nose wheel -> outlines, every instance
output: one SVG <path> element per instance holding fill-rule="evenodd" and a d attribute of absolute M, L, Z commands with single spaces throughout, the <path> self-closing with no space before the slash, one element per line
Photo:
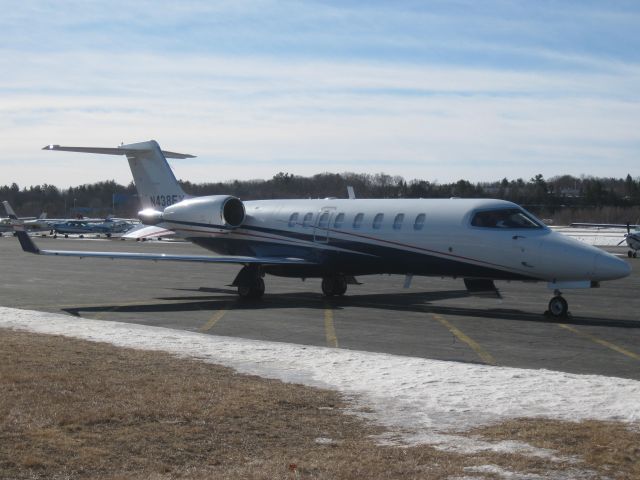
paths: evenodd
<path fill-rule="evenodd" d="M 551 299 L 548 305 L 548 311 L 553 317 L 558 318 L 563 318 L 567 316 L 568 312 L 568 304 L 566 300 L 558 293 Z"/>

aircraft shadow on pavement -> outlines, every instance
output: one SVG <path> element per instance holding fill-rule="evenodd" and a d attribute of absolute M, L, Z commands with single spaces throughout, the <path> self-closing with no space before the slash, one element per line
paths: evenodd
<path fill-rule="evenodd" d="M 446 306 L 433 304 L 437 301 L 465 298 L 471 303 L 475 302 L 466 290 L 457 290 L 430 292 L 379 293 L 326 298 L 315 292 L 302 292 L 275 294 L 267 294 L 260 300 L 245 300 L 239 299 L 234 289 L 212 288 L 201 287 L 196 289 L 174 289 L 181 291 L 192 291 L 195 295 L 185 295 L 158 297 L 148 303 L 136 304 L 122 304 L 70 307 L 62 309 L 71 315 L 78 316 L 89 313 L 161 313 L 201 311 L 213 311 L 223 309 L 238 311 L 285 309 L 314 309 L 323 310 L 328 307 L 337 310 L 353 308 L 369 308 L 389 311 L 422 313 L 483 319 L 545 323 L 569 323 L 574 325 L 597 326 L 636 329 L 640 328 L 640 322 L 621 319 L 611 319 L 583 316 L 558 319 L 537 313 L 505 308 L 484 308 L 460 306 Z M 211 293 L 214 295 L 198 295 L 194 293 Z"/>

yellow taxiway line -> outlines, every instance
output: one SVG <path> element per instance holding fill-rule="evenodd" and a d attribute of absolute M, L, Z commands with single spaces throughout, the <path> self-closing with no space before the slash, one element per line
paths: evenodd
<path fill-rule="evenodd" d="M 441 315 L 431 313 L 433 318 L 444 326 L 457 338 L 468 345 L 481 359 L 485 363 L 491 365 L 495 365 L 497 364 L 494 358 L 487 352 L 476 342 L 452 324 Z"/>
<path fill-rule="evenodd" d="M 607 341 L 585 332 L 580 331 L 573 327 L 566 324 L 558 324 L 559 327 L 572 332 L 579 336 L 590 340 L 595 343 L 603 346 L 610 349 L 622 354 L 630 358 L 640 361 L 640 355 L 639 355 Z"/>
<path fill-rule="evenodd" d="M 334 348 L 338 348 L 338 342 L 335 330 L 333 318 L 333 309 L 329 306 L 325 304 L 324 315 L 325 334 L 326 338 L 327 346 Z"/>
<path fill-rule="evenodd" d="M 222 319 L 224 315 L 228 312 L 229 308 L 225 307 L 215 312 L 211 317 L 199 330 L 201 332 L 206 332 L 212 329 L 220 319 Z"/>

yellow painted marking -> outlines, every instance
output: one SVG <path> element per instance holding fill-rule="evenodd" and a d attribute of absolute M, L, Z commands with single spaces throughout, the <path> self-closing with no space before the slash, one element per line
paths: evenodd
<path fill-rule="evenodd" d="M 558 324 L 558 326 L 562 328 L 572 332 L 581 337 L 586 338 L 598 344 L 622 354 L 633 359 L 640 361 L 640 355 L 632 352 L 605 340 L 601 339 L 590 334 L 585 332 L 582 332 L 566 324 Z"/>
<path fill-rule="evenodd" d="M 228 308 L 222 308 L 214 313 L 212 316 L 205 325 L 204 325 L 198 330 L 201 332 L 206 332 L 212 329 L 221 318 L 225 315 L 228 310 Z"/>
<path fill-rule="evenodd" d="M 334 326 L 333 317 L 333 309 L 329 306 L 325 304 L 324 315 L 324 319 L 326 340 L 328 347 L 338 348 L 338 342 Z"/>
<path fill-rule="evenodd" d="M 456 337 L 461 341 L 467 344 L 481 359 L 485 363 L 491 365 L 496 365 L 495 359 L 476 342 L 440 315 L 436 314 L 432 314 L 433 318 L 444 326 Z"/>

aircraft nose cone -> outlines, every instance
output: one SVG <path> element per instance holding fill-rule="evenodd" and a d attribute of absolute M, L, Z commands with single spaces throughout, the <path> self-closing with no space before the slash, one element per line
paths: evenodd
<path fill-rule="evenodd" d="M 596 257 L 594 272 L 594 279 L 598 281 L 603 280 L 610 280 L 622 278 L 628 276 L 631 272 L 631 266 L 625 261 L 605 252 L 600 252 Z"/>

